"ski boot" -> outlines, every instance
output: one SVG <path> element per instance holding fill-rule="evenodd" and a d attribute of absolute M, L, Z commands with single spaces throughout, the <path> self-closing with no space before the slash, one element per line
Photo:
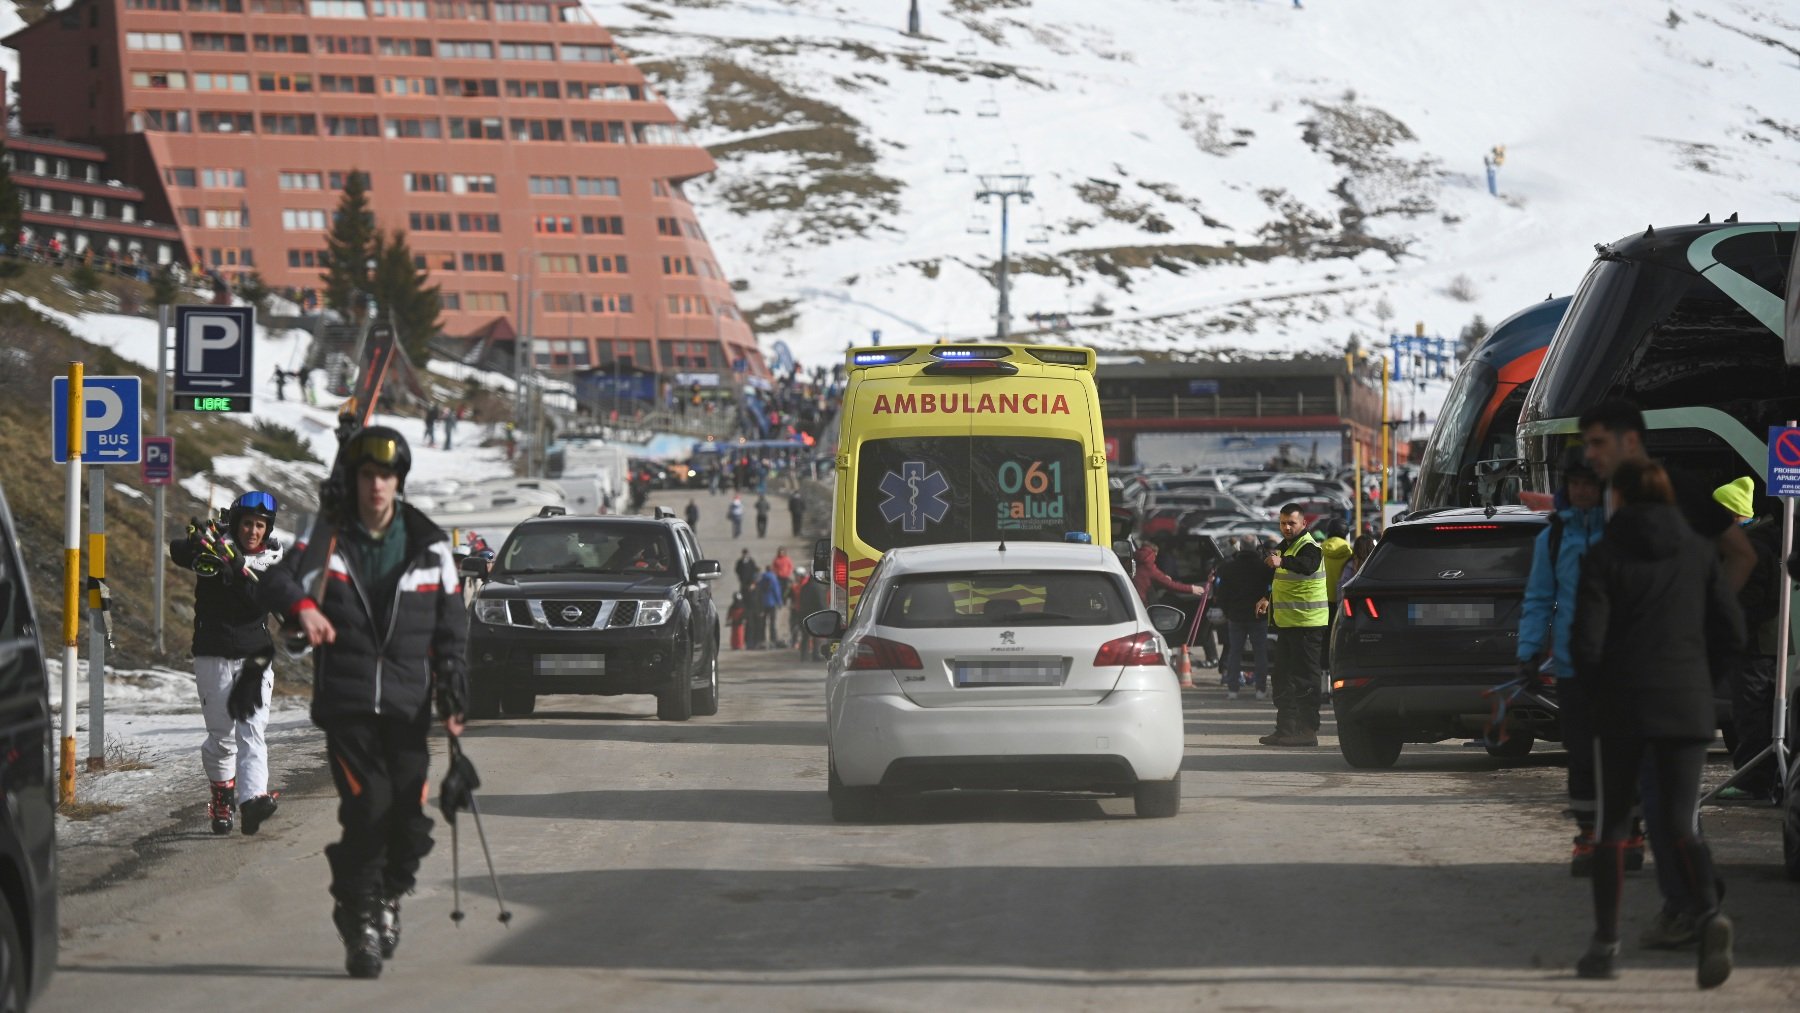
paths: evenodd
<path fill-rule="evenodd" d="M 216 835 L 229 834 L 232 830 L 235 811 L 235 779 L 211 782 L 211 796 L 208 807 L 208 811 L 212 832 Z"/>
<path fill-rule="evenodd" d="M 262 824 L 277 811 L 279 792 L 271 792 L 256 796 L 248 800 L 240 807 L 242 820 L 241 831 L 246 836 L 255 835 Z"/>
<path fill-rule="evenodd" d="M 396 893 L 383 894 L 377 912 L 377 920 L 380 938 L 380 951 L 383 958 L 392 958 L 395 954 L 401 938 L 401 911 L 400 894 Z"/>
<path fill-rule="evenodd" d="M 383 956 L 380 930 L 378 925 L 380 905 L 379 901 L 372 899 L 349 904 L 340 901 L 334 906 L 333 920 L 339 935 L 345 946 L 347 971 L 353 978 L 372 979 L 379 977 L 383 967 Z"/>

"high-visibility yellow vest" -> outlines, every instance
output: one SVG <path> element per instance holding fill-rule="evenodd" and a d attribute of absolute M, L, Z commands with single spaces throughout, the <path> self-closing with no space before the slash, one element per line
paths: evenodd
<path fill-rule="evenodd" d="M 1328 622 L 1330 606 L 1324 569 L 1322 565 L 1312 575 L 1304 576 L 1279 567 L 1275 570 L 1272 581 L 1271 608 L 1273 623 L 1279 628 L 1297 628 L 1324 627 Z M 1310 534 L 1302 534 L 1283 552 L 1283 556 L 1291 558 L 1304 546 L 1315 544 Z"/>

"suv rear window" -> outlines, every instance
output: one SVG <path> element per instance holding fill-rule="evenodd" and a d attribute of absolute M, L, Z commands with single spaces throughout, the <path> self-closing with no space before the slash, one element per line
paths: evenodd
<path fill-rule="evenodd" d="M 1461 571 L 1464 579 L 1523 579 L 1528 575 L 1535 539 L 1543 527 L 1529 524 L 1509 523 L 1502 524 L 1424 525 L 1392 529 L 1381 542 L 1363 572 L 1373 579 L 1398 582 L 1439 579 L 1447 571 Z"/>
<path fill-rule="evenodd" d="M 1132 622 L 1135 617 L 1121 584 L 1110 574 L 1087 571 L 983 571 L 975 572 L 920 574 L 900 578 L 889 592 L 880 614 L 879 625 L 901 628 L 945 628 L 1019 625 L 1028 623 L 1095 626 Z"/>
<path fill-rule="evenodd" d="M 666 573 L 675 570 L 676 553 L 667 529 L 649 525 L 593 524 L 583 525 L 555 524 L 538 526 L 524 525 L 517 529 L 501 551 L 496 572 L 519 573 L 600 572 L 623 573 Z"/>

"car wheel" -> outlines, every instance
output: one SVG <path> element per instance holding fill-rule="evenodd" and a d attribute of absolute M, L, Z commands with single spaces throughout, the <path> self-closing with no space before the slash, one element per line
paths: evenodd
<path fill-rule="evenodd" d="M 876 820 L 881 814 L 881 798 L 880 789 L 875 787 L 850 787 L 843 784 L 836 769 L 834 761 L 828 761 L 828 793 L 833 821 L 843 823 L 869 822 Z"/>
<path fill-rule="evenodd" d="M 1181 782 L 1179 771 L 1174 778 L 1168 781 L 1140 781 L 1135 787 L 1133 793 L 1135 815 L 1141 818 L 1160 818 L 1173 817 L 1179 813 L 1181 801 Z"/>
<path fill-rule="evenodd" d="M 1490 756 L 1502 759 L 1521 759 L 1529 755 L 1535 743 L 1535 736 L 1524 733 L 1513 733 L 1503 742 L 1496 743 L 1490 740 L 1484 740 L 1485 749 Z"/>
<path fill-rule="evenodd" d="M 521 717 L 530 716 L 535 710 L 536 694 L 528 690 L 507 689 L 502 691 L 501 698 L 502 707 L 505 713 L 510 716 Z"/>
<path fill-rule="evenodd" d="M 4 895 L 0 893 L 0 1011 L 21 1011 L 25 1009 L 26 983 L 28 975 L 18 923 L 12 910 Z"/>
<path fill-rule="evenodd" d="M 672 686 L 657 694 L 657 716 L 660 721 L 686 721 L 693 715 L 693 693 L 684 667 L 678 674 Z"/>
<path fill-rule="evenodd" d="M 1392 767 L 1401 753 L 1403 744 L 1400 736 L 1390 733 L 1379 732 L 1341 717 L 1338 720 L 1337 732 L 1341 754 L 1354 769 L 1383 769 Z"/>
<path fill-rule="evenodd" d="M 718 658 L 718 647 L 716 639 L 708 653 L 705 665 L 707 684 L 705 688 L 691 691 L 692 700 L 691 713 L 697 716 L 712 716 L 718 714 L 719 704 Z"/>
<path fill-rule="evenodd" d="M 486 677 L 475 677 L 471 674 L 467 718 L 479 720 L 490 720 L 498 718 L 501 714 L 502 702 L 499 688 L 490 684 Z"/>

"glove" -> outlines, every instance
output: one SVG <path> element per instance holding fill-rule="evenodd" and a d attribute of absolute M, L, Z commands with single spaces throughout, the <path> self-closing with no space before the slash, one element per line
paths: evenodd
<path fill-rule="evenodd" d="M 245 659 L 229 692 L 227 702 L 227 714 L 235 721 L 247 721 L 264 706 L 263 693 L 264 677 L 272 660 L 272 654 L 259 653 Z"/>
<path fill-rule="evenodd" d="M 466 698 L 458 680 L 439 675 L 435 680 L 434 692 L 437 715 L 441 720 L 466 714 Z"/>

